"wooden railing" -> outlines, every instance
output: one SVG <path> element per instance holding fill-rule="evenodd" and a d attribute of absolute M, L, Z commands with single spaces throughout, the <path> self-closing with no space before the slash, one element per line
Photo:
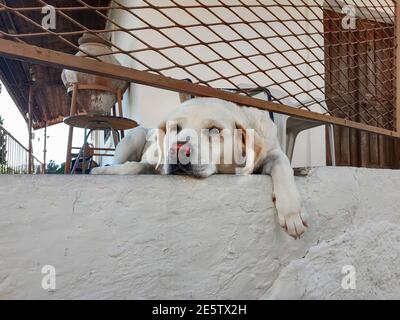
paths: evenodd
<path fill-rule="evenodd" d="M 72 2 L 65 1 L 58 3 L 42 0 L 36 0 L 30 6 L 20 7 L 17 1 L 0 1 L 0 13 L 6 14 L 16 27 L 11 33 L 6 27 L 0 28 L 0 57 L 64 69 L 69 69 L 109 77 L 197 96 L 213 97 L 269 111 L 398 138 L 400 137 L 400 109 L 397 105 L 399 90 L 398 43 L 399 6 L 395 0 L 375 1 L 344 0 L 308 1 L 302 0 L 236 1 L 234 5 L 228 5 L 223 1 L 214 1 L 211 5 L 198 0 L 185 4 L 172 0 L 166 5 L 146 0 L 126 6 L 127 0 L 98 1 L 99 6 L 93 6 L 89 1 L 79 0 Z M 110 47 L 113 53 L 90 53 L 78 44 L 78 38 L 84 35 L 89 36 Z M 240 84 L 248 84 L 252 87 L 265 88 L 275 92 L 273 101 L 264 101 L 245 95 Z M 52 28 L 43 24 L 43 9 L 50 9 L 51 4 L 56 25 Z M 124 58 L 126 68 L 104 62 L 107 55 L 117 55 Z M 215 89 L 222 87 L 237 89 L 240 95 Z M 312 111 L 314 105 L 320 105 L 321 112 Z M 191 84 L 178 79 L 191 79 Z M 80 57 L 70 55 L 79 51 Z"/>

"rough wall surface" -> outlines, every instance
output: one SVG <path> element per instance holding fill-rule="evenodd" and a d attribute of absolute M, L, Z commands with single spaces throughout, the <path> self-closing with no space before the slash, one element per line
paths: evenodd
<path fill-rule="evenodd" d="M 296 178 L 310 217 L 310 228 L 302 240 L 296 241 L 287 236 L 275 222 L 275 212 L 271 198 L 271 182 L 268 176 L 216 176 L 206 180 L 197 180 L 181 177 L 137 176 L 114 177 L 14 176 L 0 176 L 0 299 L 109 299 L 253 299 L 290 298 L 315 299 L 400 298 L 400 171 L 339 168 L 320 168 L 312 171 L 308 177 Z M 48 292 L 41 287 L 42 269 L 46 264 L 56 267 L 56 291 Z M 350 264 L 356 269 L 356 290 L 342 289 L 342 267 Z"/>

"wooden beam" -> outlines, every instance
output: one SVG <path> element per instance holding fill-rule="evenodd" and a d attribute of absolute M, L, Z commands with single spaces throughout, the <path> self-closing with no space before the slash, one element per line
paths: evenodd
<path fill-rule="evenodd" d="M 33 126 L 34 130 L 43 129 L 47 124 L 47 128 L 48 127 L 61 123 L 63 123 L 64 118 L 63 116 L 59 116 L 59 117 L 49 120 L 45 121 L 45 120 L 38 122 L 34 123 Z"/>
<path fill-rule="evenodd" d="M 214 97 L 242 105 L 250 106 L 260 109 L 316 121 L 317 122 L 328 123 L 392 137 L 400 138 L 400 132 L 392 131 L 331 116 L 308 111 L 281 104 L 250 97 L 200 85 L 192 84 L 182 80 L 178 80 L 155 74 L 115 65 L 94 60 L 83 57 L 78 57 L 68 54 L 2 39 L 0 39 L 0 55 L 13 59 L 18 59 L 35 63 L 73 70 L 97 75 L 119 79 L 159 88 L 173 91 L 187 93 L 195 96 L 208 97 Z"/>

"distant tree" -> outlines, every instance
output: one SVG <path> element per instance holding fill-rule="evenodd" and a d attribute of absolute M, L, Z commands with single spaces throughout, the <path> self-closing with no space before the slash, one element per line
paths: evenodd
<path fill-rule="evenodd" d="M 65 167 L 65 163 L 60 164 L 62 165 L 57 165 L 54 160 L 52 160 L 47 164 L 47 168 L 46 173 L 49 174 L 64 174 Z"/>
<path fill-rule="evenodd" d="M 8 164 L 6 163 L 7 161 L 7 138 L 6 134 L 2 128 L 0 128 L 0 167 L 4 167 Z M 4 125 L 4 121 L 2 117 L 0 115 L 0 125 Z"/>
<path fill-rule="evenodd" d="M 62 163 L 56 173 L 59 174 L 64 174 L 65 170 L 65 163 Z"/>
<path fill-rule="evenodd" d="M 49 160 L 51 161 L 47 164 L 46 173 L 49 174 L 56 174 L 58 169 L 59 169 L 59 165 L 56 164 L 54 160 Z"/>

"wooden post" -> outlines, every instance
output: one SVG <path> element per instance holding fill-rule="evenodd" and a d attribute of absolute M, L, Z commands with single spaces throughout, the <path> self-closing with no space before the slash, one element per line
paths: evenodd
<path fill-rule="evenodd" d="M 396 81 L 395 85 L 396 87 L 395 95 L 394 116 L 395 121 L 394 126 L 395 126 L 393 130 L 400 134 L 400 3 L 397 1 L 395 4 L 395 42 L 396 40 L 395 47 L 395 53 L 396 61 L 395 59 Z M 394 139 L 394 167 L 400 170 L 400 139 Z"/>
<path fill-rule="evenodd" d="M 47 167 L 46 166 L 47 148 L 47 120 L 45 125 L 44 132 L 44 140 L 43 157 L 43 174 L 46 174 Z"/>
<path fill-rule="evenodd" d="M 32 156 L 33 152 L 32 139 L 32 110 L 33 98 L 33 94 L 34 90 L 32 86 L 30 86 L 29 89 L 28 109 L 28 137 L 29 141 L 28 158 L 28 174 L 32 174 L 33 172 L 33 161 Z"/>
<path fill-rule="evenodd" d="M 395 15 L 395 32 L 396 38 L 395 36 L 396 46 L 396 97 L 395 112 L 396 126 L 395 131 L 400 132 L 400 5 L 398 1 L 397 1 L 395 5 L 396 6 Z"/>
<path fill-rule="evenodd" d="M 66 159 L 65 168 L 65 174 L 69 174 L 71 172 L 72 152 L 73 129 L 73 126 L 71 126 L 70 125 L 69 130 Z M 70 113 L 70 117 L 76 114 L 77 110 L 77 105 L 78 85 L 76 84 L 73 85 L 72 97 Z"/>

